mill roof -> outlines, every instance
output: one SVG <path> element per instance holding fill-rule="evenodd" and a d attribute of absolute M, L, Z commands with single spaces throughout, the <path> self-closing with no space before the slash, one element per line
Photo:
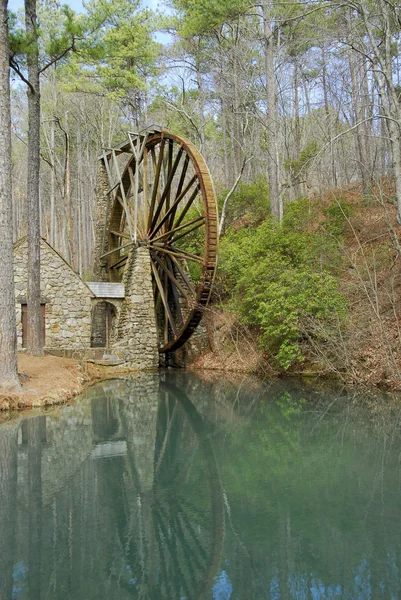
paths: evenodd
<path fill-rule="evenodd" d="M 124 284 L 122 283 L 96 282 L 87 282 L 87 285 L 93 293 L 97 298 L 107 298 L 124 299 L 125 295 Z"/>

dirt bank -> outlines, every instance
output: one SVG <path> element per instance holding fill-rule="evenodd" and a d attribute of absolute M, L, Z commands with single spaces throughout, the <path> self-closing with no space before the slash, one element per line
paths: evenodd
<path fill-rule="evenodd" d="M 64 403 L 83 391 L 87 386 L 98 380 L 116 375 L 112 369 L 72 359 L 63 358 L 47 355 L 43 357 L 36 357 L 20 354 L 18 361 L 18 370 L 22 388 L 21 394 L 0 394 L 0 410 L 11 410 L 50 406 Z"/>

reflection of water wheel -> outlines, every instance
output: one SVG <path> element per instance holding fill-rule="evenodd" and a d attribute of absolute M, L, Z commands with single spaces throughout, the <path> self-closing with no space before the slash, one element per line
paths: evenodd
<path fill-rule="evenodd" d="M 191 335 L 201 320 L 203 311 L 209 300 L 216 266 L 218 238 L 217 207 L 213 184 L 204 159 L 191 142 L 163 130 L 145 132 L 138 135 L 129 134 L 129 141 L 102 155 L 110 183 L 109 194 L 111 198 L 109 213 L 106 218 L 106 234 L 102 258 L 106 259 L 110 281 L 120 281 L 132 246 L 148 246 L 150 253 L 156 308 L 160 337 L 159 352 L 166 352 L 179 349 Z M 130 154 L 127 162 L 121 162 L 120 154 Z"/>
<path fill-rule="evenodd" d="M 143 468 L 145 463 L 141 458 L 141 446 L 132 445 L 132 438 L 127 431 L 127 470 L 121 497 L 125 497 L 128 522 L 121 530 L 119 547 L 125 550 L 125 556 L 121 564 L 129 567 L 117 572 L 120 582 L 124 579 L 123 573 L 131 572 L 136 580 L 131 583 L 127 582 L 127 588 L 137 592 L 141 600 L 168 600 L 184 598 L 188 600 L 202 600 L 208 598 L 220 565 L 224 540 L 224 512 L 223 491 L 213 450 L 203 420 L 190 400 L 174 385 L 162 381 L 155 423 L 154 452 L 151 474 Z M 126 403 L 122 401 L 120 405 L 122 424 L 127 422 Z M 116 512 L 114 522 L 119 523 L 121 512 L 113 502 Z M 147 457 L 151 449 L 146 444 Z M 114 558 L 114 564 L 120 562 Z"/>
<path fill-rule="evenodd" d="M 155 454 L 155 475 L 154 486 L 155 502 L 153 512 L 153 531 L 164 576 L 169 583 L 176 582 L 178 587 L 170 589 L 167 594 L 168 598 L 184 596 L 189 599 L 198 600 L 204 599 L 211 589 L 220 564 L 224 538 L 224 525 L 223 492 L 215 458 L 203 421 L 196 408 L 184 393 L 172 384 L 163 383 L 164 399 L 159 403 L 158 420 Z M 194 455 L 184 453 L 189 449 L 188 441 L 194 439 L 198 442 L 203 464 L 202 477 L 205 496 L 203 502 L 207 501 L 209 515 L 201 509 L 202 503 L 197 504 L 197 498 L 190 494 L 189 472 Z M 188 483 L 180 494 L 180 484 L 184 478 Z"/>

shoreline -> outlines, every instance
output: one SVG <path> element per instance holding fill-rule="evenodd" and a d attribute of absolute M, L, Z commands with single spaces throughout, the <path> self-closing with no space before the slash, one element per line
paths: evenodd
<path fill-rule="evenodd" d="M 21 354 L 18 358 L 18 373 L 23 391 L 16 393 L 10 393 L 0 392 L 0 416 L 12 412 L 19 412 L 29 410 L 46 408 L 66 404 L 78 395 L 84 392 L 86 388 L 99 381 L 116 377 L 137 371 L 120 367 L 99 365 L 77 359 L 63 358 L 51 355 L 46 355 L 42 357 L 37 357 Z"/>
<path fill-rule="evenodd" d="M 135 373 L 140 371 L 119 366 L 107 366 L 76 359 L 59 357 L 48 355 L 41 357 L 35 357 L 24 354 L 19 356 L 19 375 L 22 387 L 22 392 L 16 393 L 0 393 L 0 422 L 11 413 L 17 415 L 24 411 L 49 408 L 60 405 L 66 404 L 82 393 L 89 387 L 97 382 Z M 334 377 L 316 376 L 307 373 L 290 373 L 286 376 L 310 381 L 313 380 L 322 384 L 338 384 L 351 389 L 363 388 L 376 394 L 381 393 L 400 394 L 399 390 L 387 387 L 341 382 Z M 231 370 L 208 366 L 199 366 L 196 362 L 187 368 L 192 372 L 201 376 L 201 372 L 208 378 L 213 379 L 224 374 L 228 376 L 246 376 L 266 379 L 266 374 L 259 374 L 249 370 Z M 270 378 L 281 379 L 280 374 L 270 374 Z"/>

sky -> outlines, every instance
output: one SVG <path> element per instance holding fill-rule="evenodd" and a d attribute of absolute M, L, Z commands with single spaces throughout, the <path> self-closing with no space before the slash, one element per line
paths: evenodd
<path fill-rule="evenodd" d="M 61 0 L 61 4 L 67 4 L 77 12 L 82 12 L 82 0 Z M 24 0 L 9 0 L 8 5 L 9 10 L 16 11 L 24 5 Z M 149 8 L 156 9 L 159 4 L 160 4 L 160 0 L 142 0 L 142 6 Z"/>
<path fill-rule="evenodd" d="M 71 8 L 77 12 L 82 12 L 83 8 L 82 4 L 82 0 L 60 0 L 60 4 L 68 4 Z M 162 4 L 162 0 L 141 0 L 141 5 L 145 8 L 149 8 L 155 10 Z M 24 6 L 24 0 L 8 0 L 8 10 L 15 12 Z M 165 33 L 161 32 L 156 32 L 155 37 L 156 41 L 163 44 L 167 44 L 171 41 L 169 35 Z"/>

